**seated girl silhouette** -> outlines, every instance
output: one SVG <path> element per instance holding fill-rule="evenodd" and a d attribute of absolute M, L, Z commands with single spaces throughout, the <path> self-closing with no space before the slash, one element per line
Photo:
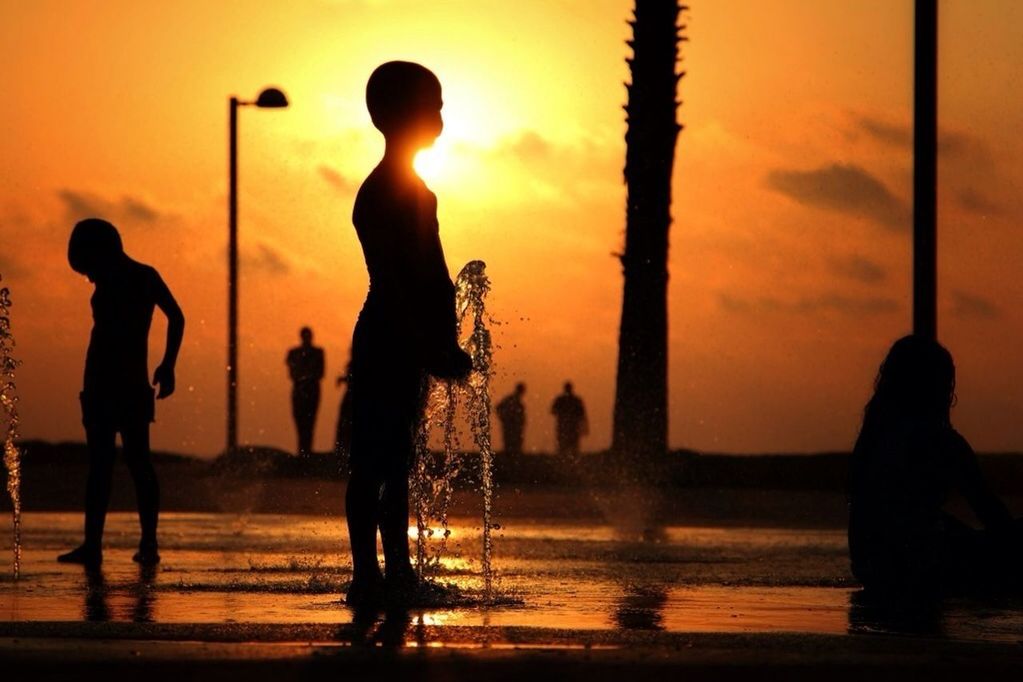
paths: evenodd
<path fill-rule="evenodd" d="M 1022 585 L 1023 527 L 988 487 L 971 446 L 951 425 L 950 410 L 955 401 L 955 368 L 950 353 L 935 341 L 918 336 L 906 336 L 894 344 L 880 368 L 873 396 L 866 406 L 862 427 L 851 458 L 849 544 L 853 574 L 868 589 L 910 593 L 1016 587 Z M 976 530 L 942 509 L 950 492 L 961 492 L 985 529 Z"/>

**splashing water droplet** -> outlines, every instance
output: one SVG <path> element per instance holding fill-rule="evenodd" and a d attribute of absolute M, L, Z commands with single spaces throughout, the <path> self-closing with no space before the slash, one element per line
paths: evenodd
<path fill-rule="evenodd" d="M 492 375 L 492 344 L 484 302 L 491 286 L 482 260 L 467 263 L 456 279 L 456 312 L 460 344 L 472 359 L 473 370 L 464 382 L 430 379 L 427 389 L 427 404 L 416 436 L 416 464 L 412 472 L 412 490 L 415 500 L 417 527 L 416 567 L 420 576 L 439 563 L 449 535 L 447 514 L 455 483 L 463 464 L 457 437 L 456 416 L 461 396 L 468 414 L 470 430 L 480 458 L 480 474 L 483 502 L 483 540 L 482 563 L 485 600 L 490 601 L 493 593 L 492 547 L 493 509 L 493 451 L 491 441 L 489 381 Z M 429 450 L 430 434 L 434 426 L 443 430 L 443 450 L 438 459 Z M 431 525 L 436 522 L 441 530 L 433 552 L 429 548 L 429 542 L 437 533 Z M 471 316 L 472 326 L 466 337 L 462 338 L 463 323 Z"/>
<path fill-rule="evenodd" d="M 12 502 L 13 518 L 13 573 L 16 580 L 20 574 L 21 548 L 20 528 L 21 514 L 20 485 L 20 451 L 16 445 L 19 421 L 18 416 L 15 377 L 15 371 L 19 363 L 13 356 L 14 337 L 11 332 L 9 310 L 11 306 L 10 292 L 6 286 L 0 289 L 0 408 L 7 423 L 3 443 L 3 460 L 7 475 L 6 488 Z"/>

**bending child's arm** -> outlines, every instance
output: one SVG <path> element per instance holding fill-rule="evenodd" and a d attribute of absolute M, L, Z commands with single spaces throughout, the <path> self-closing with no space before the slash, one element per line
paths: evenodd
<path fill-rule="evenodd" d="M 159 385 L 159 390 L 156 398 L 161 399 L 169 396 L 175 391 L 175 367 L 183 336 L 185 318 L 179 306 L 167 286 L 156 273 L 155 298 L 155 303 L 166 316 L 168 321 L 166 345 L 163 360 L 154 372 L 153 385 Z"/>

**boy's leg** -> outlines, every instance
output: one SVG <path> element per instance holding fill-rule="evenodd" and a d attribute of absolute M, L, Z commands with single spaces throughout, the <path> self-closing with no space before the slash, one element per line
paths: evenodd
<path fill-rule="evenodd" d="M 414 574 L 410 559 L 410 545 L 408 532 L 409 516 L 409 471 L 407 466 L 393 467 L 393 471 L 389 471 L 383 490 L 380 529 L 385 558 L 386 574 L 389 581 L 410 579 Z"/>
<path fill-rule="evenodd" d="M 386 449 L 386 467 L 381 510 L 381 537 L 385 555 L 386 576 L 389 582 L 406 583 L 415 580 L 415 574 L 411 566 L 408 530 L 409 518 L 409 471 L 414 455 L 414 437 L 426 399 L 424 375 L 416 368 L 405 368 L 404 372 L 395 378 L 392 406 L 393 417 Z"/>
<path fill-rule="evenodd" d="M 159 515 L 159 486 L 150 451 L 149 425 L 145 422 L 124 427 L 122 431 L 123 450 L 125 462 L 133 479 L 136 493 L 138 514 L 141 528 L 140 555 L 145 554 L 147 559 L 156 561 L 158 513 Z"/>
<path fill-rule="evenodd" d="M 353 561 L 353 583 L 376 582 L 380 577 L 380 570 L 377 561 L 377 548 L 376 539 L 379 509 L 380 480 L 367 466 L 354 465 L 352 469 L 347 487 L 345 504 L 348 529 Z"/>

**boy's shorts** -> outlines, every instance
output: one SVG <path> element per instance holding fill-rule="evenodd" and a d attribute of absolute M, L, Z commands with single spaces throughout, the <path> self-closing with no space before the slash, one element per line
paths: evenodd
<path fill-rule="evenodd" d="M 380 479 L 407 476 L 413 453 L 415 436 L 422 410 L 425 373 L 406 342 L 392 338 L 361 317 L 354 334 L 349 388 L 352 408 L 352 439 L 350 455 L 350 468 L 353 473 L 365 474 Z"/>
<path fill-rule="evenodd" d="M 147 425 L 155 420 L 155 390 L 151 387 L 139 387 L 138 389 L 111 394 L 84 391 L 80 393 L 83 425 L 87 428 L 101 428 L 119 431 L 131 426 Z"/>

